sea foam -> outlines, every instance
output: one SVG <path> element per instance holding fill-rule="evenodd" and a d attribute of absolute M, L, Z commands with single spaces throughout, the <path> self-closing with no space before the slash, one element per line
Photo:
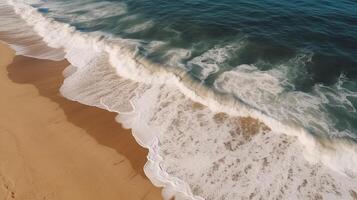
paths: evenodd
<path fill-rule="evenodd" d="M 81 33 L 71 26 L 44 17 L 35 9 L 19 1 L 8 0 L 8 4 L 1 3 L 1 9 L 9 22 L 24 23 L 16 16 L 21 16 L 27 25 L 23 27 L 21 37 L 28 39 L 35 45 L 43 45 L 47 51 L 36 53 L 27 47 L 27 43 L 16 43 L 20 54 L 46 59 L 58 60 L 64 57 L 72 64 L 63 72 L 66 78 L 60 92 L 69 99 L 119 113 L 116 119 L 127 128 L 131 128 L 134 136 L 140 145 L 149 149 L 148 161 L 144 168 L 146 174 L 156 186 L 165 187 L 163 194 L 167 200 L 173 196 L 177 199 L 226 199 L 249 198 L 254 199 L 265 198 L 269 199 L 278 198 L 295 199 L 318 198 L 334 199 L 338 198 L 352 199 L 357 187 L 356 174 L 357 155 L 356 145 L 344 140 L 318 140 L 297 124 L 282 122 L 270 116 L 261 109 L 244 101 L 237 101 L 228 94 L 218 94 L 211 89 L 194 81 L 180 68 L 169 68 L 152 63 L 138 54 L 137 41 L 111 37 L 102 33 Z M 230 76 L 250 80 L 249 71 L 254 73 L 252 66 L 241 66 L 231 74 L 224 74 L 215 82 L 217 89 L 227 90 L 231 87 L 226 82 Z M 266 74 L 257 74 L 263 87 L 270 86 L 269 92 L 280 91 L 275 79 Z M 15 39 L 18 27 L 5 25 L 0 29 L 1 33 L 11 30 Z M 255 91 L 253 95 L 270 95 L 262 91 Z M 213 64 L 210 71 L 216 70 Z M 11 13 L 12 8 L 17 14 Z"/>

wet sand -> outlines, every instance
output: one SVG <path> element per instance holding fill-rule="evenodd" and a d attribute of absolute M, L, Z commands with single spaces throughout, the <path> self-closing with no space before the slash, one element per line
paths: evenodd
<path fill-rule="evenodd" d="M 59 94 L 59 88 L 63 80 L 62 71 L 68 64 L 66 60 L 57 62 L 37 59 L 20 56 L 16 56 L 10 65 L 14 54 L 5 44 L 0 44 L 0 108 L 1 112 L 0 121 L 0 199 L 22 199 L 31 200 L 36 199 L 96 200 L 103 199 L 108 200 L 155 199 L 162 199 L 160 189 L 153 186 L 146 177 L 142 169 L 146 161 L 147 151 L 138 145 L 129 130 L 122 129 L 114 120 L 115 114 L 107 111 L 73 102 L 66 99 Z"/>

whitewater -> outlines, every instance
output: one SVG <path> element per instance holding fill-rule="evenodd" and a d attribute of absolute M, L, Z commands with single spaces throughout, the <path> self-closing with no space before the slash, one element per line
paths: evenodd
<path fill-rule="evenodd" d="M 319 121 L 316 119 L 325 119 L 321 113 L 315 112 L 320 100 L 302 93 L 288 93 L 277 100 L 273 95 L 284 90 L 280 83 L 285 76 L 284 69 L 262 72 L 252 65 L 241 65 L 234 70 L 224 72 L 214 83 L 215 90 L 194 80 L 182 67 L 164 67 L 147 59 L 139 53 L 138 41 L 125 39 L 102 32 L 82 32 L 69 25 L 44 16 L 33 7 L 22 1 L 10 0 L 0 2 L 0 37 L 10 44 L 18 54 L 43 59 L 59 60 L 66 59 L 72 64 L 63 72 L 65 79 L 60 91 L 62 95 L 69 99 L 118 113 L 116 120 L 126 128 L 132 129 L 132 133 L 139 144 L 149 150 L 148 160 L 143 169 L 154 185 L 164 188 L 163 195 L 165 199 L 190 199 L 194 200 L 209 199 L 355 199 L 357 194 L 357 146 L 354 142 L 343 137 L 331 139 L 311 134 L 310 130 L 331 130 L 328 119 Z M 209 57 L 218 61 L 223 58 L 232 46 L 214 49 L 190 62 L 196 64 Z M 311 99 L 294 115 L 288 110 L 302 98 Z M 214 65 L 207 65 L 199 76 L 204 79 L 219 69 Z M 151 26 L 149 22 L 133 28 L 131 31 L 139 31 Z M 147 44 L 147 51 L 155 51 L 160 42 Z M 309 55 L 302 55 L 293 62 L 309 59 Z M 292 103 L 276 110 L 276 107 L 283 102 Z M 342 88 L 340 90 L 351 96 L 356 94 Z M 321 91 L 326 88 L 322 86 L 315 89 Z M 180 54 L 187 57 L 186 51 Z M 309 126 L 310 122 L 318 125 Z M 125 8 L 121 8 L 121 12 L 125 12 Z M 172 63 L 177 59 L 174 55 Z M 342 87 L 337 84 L 336 88 Z"/>

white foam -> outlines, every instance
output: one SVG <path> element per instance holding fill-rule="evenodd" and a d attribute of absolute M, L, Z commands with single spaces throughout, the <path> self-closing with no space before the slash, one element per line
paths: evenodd
<path fill-rule="evenodd" d="M 199 68 L 197 69 L 201 72 L 197 75 L 199 79 L 203 80 L 207 78 L 210 74 L 213 74 L 219 71 L 220 67 L 219 66 L 225 62 L 226 61 L 227 61 L 230 56 L 230 51 L 231 51 L 237 48 L 230 45 L 229 45 L 224 47 L 218 48 L 220 47 L 215 47 L 205 52 L 201 55 L 194 58 L 187 62 L 188 67 L 190 67 L 190 69 L 195 68 Z"/>
<path fill-rule="evenodd" d="M 35 31 L 23 20 L 16 15 L 11 6 L 7 4 L 1 3 L 0 6 L 1 19 L 0 22 L 0 39 L 1 39 L 9 43 L 9 44 L 16 52 L 18 54 L 24 55 L 30 57 L 36 57 L 42 59 L 61 60 L 64 58 L 64 54 L 62 50 L 55 49 L 51 48 L 42 40 L 43 38 L 37 35 Z"/>
<path fill-rule="evenodd" d="M 265 104 L 269 104 L 277 102 L 277 96 L 282 93 L 284 89 L 281 85 L 279 79 L 267 73 L 261 72 L 255 67 L 251 65 L 240 65 L 234 70 L 225 72 L 219 76 L 219 77 L 214 83 L 216 88 L 222 92 L 233 94 L 241 100 L 251 106 L 253 106 L 269 113 L 267 109 L 261 108 L 263 100 Z"/>
<path fill-rule="evenodd" d="M 128 29 L 125 30 L 126 33 L 135 33 L 139 32 L 152 28 L 154 26 L 154 22 L 152 21 L 148 21 L 138 24 L 134 25 Z"/>
<path fill-rule="evenodd" d="M 136 54 L 136 42 L 119 39 L 110 39 L 99 36 L 77 32 L 73 27 L 45 18 L 34 9 L 18 1 L 8 0 L 17 13 L 33 27 L 50 47 L 62 49 L 66 52 L 65 57 L 74 65 L 65 72 L 66 78 L 60 92 L 68 98 L 89 105 L 95 106 L 120 113 L 117 119 L 127 128 L 131 128 L 138 143 L 149 149 L 148 161 L 144 168 L 147 175 L 155 185 L 165 187 L 164 193 L 167 199 L 174 195 L 178 199 L 227 199 L 248 198 L 251 194 L 264 198 L 285 197 L 291 199 L 301 199 L 308 198 L 310 193 L 318 189 L 315 193 L 328 199 L 339 198 L 350 198 L 349 191 L 357 187 L 356 175 L 356 146 L 342 141 L 320 143 L 302 128 L 293 123 L 284 123 L 265 114 L 260 109 L 253 109 L 245 103 L 236 101 L 229 95 L 219 95 L 201 85 L 194 83 L 181 68 L 160 67 L 153 64 Z M 246 138 L 234 132 L 241 128 L 237 119 L 231 116 L 251 116 L 260 120 L 273 130 L 268 133 L 259 132 L 256 136 Z M 257 73 L 263 81 L 263 86 L 269 86 L 274 93 L 280 93 L 281 89 L 272 76 Z M 190 54 L 182 50 L 177 56 L 172 52 L 168 52 L 168 58 L 175 62 Z M 224 112 L 231 115 L 221 123 L 215 121 L 215 112 Z M 244 71 L 238 71 L 240 77 L 251 80 L 245 70 L 250 70 L 252 66 L 243 66 Z M 199 102 L 207 106 L 196 109 L 192 101 Z M 319 160 L 339 173 L 334 172 L 319 163 Z M 255 95 L 245 97 L 245 101 L 256 99 Z M 297 191 L 298 183 L 304 186 L 304 190 Z M 262 169 L 264 173 L 259 172 L 262 165 L 267 167 L 266 171 Z M 271 95 L 266 91 L 259 91 L 263 95 Z M 295 178 L 294 182 L 288 178 L 289 174 Z M 333 150 L 324 146 L 333 146 Z M 264 158 L 270 160 L 267 165 Z M 309 182 L 304 184 L 304 178 Z M 304 157 L 299 152 L 304 152 Z M 224 162 L 220 161 L 225 156 Z M 309 159 L 310 163 L 304 159 Z"/>

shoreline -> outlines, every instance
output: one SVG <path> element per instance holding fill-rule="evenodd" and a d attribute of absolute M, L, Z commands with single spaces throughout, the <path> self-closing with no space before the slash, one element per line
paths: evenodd
<path fill-rule="evenodd" d="M 345 168 L 347 168 L 353 172 L 355 169 L 351 163 L 347 162 L 346 165 L 338 164 L 344 161 L 351 161 L 351 157 L 354 164 L 355 153 L 348 148 L 347 149 L 343 143 L 336 144 L 336 148 L 331 151 L 321 146 L 321 144 L 312 136 L 307 133 L 303 128 L 292 126 L 285 124 L 280 121 L 265 115 L 254 109 L 248 109 L 251 107 L 229 106 L 235 101 L 228 101 L 232 99 L 222 97 L 217 99 L 213 98 L 206 98 L 206 95 L 199 95 L 202 93 L 194 93 L 197 91 L 205 93 L 205 90 L 200 90 L 203 88 L 191 88 L 188 86 L 197 86 L 194 84 L 190 84 L 190 79 L 186 80 L 178 78 L 170 71 L 164 71 L 165 73 L 161 74 L 157 73 L 152 76 L 145 76 L 145 73 L 139 73 L 141 68 L 140 65 L 150 65 L 150 63 L 144 63 L 145 60 L 140 59 L 138 63 L 136 58 L 129 57 L 129 62 L 126 62 L 129 55 L 125 54 L 125 51 L 121 51 L 115 48 L 110 45 L 106 45 L 106 40 L 97 41 L 94 37 L 81 37 L 84 36 L 91 36 L 84 33 L 78 32 L 70 32 L 69 36 L 64 34 L 69 37 L 61 37 L 63 35 L 58 33 L 57 28 L 50 23 L 50 25 L 44 26 L 46 31 L 40 31 L 36 30 L 34 35 L 36 39 L 38 34 L 44 38 L 40 37 L 40 41 L 47 41 L 46 44 L 40 44 L 45 46 L 50 43 L 52 47 L 60 48 L 64 48 L 68 59 L 75 67 L 86 69 L 82 71 L 80 70 L 68 77 L 64 85 L 65 90 L 61 91 L 64 96 L 86 104 L 102 107 L 102 103 L 101 101 L 103 96 L 100 96 L 101 92 L 109 88 L 112 89 L 107 94 L 117 94 L 112 96 L 108 95 L 106 99 L 110 100 L 116 97 L 116 100 L 121 100 L 127 96 L 126 93 L 121 93 L 122 88 L 116 87 L 121 84 L 110 84 L 112 79 L 106 79 L 108 74 L 118 75 L 122 78 L 136 81 L 140 83 L 149 80 L 153 80 L 159 77 L 165 79 L 171 76 L 170 83 L 175 87 L 163 87 L 159 90 L 153 89 L 145 94 L 157 94 L 154 92 L 158 91 L 158 100 L 159 98 L 157 109 L 147 110 L 146 102 L 150 99 L 150 95 L 145 96 L 145 98 L 138 98 L 139 100 L 134 106 L 135 108 L 139 108 L 140 113 L 144 114 L 151 112 L 157 116 L 162 117 L 161 122 L 175 122 L 175 119 L 179 118 L 179 115 L 174 116 L 177 112 L 173 112 L 171 120 L 167 120 L 170 116 L 159 115 L 155 113 L 161 114 L 165 112 L 156 112 L 159 111 L 165 110 L 169 113 L 174 110 L 176 111 L 174 106 L 168 108 L 163 102 L 168 99 L 160 98 L 170 94 L 177 99 L 182 98 L 183 100 L 177 105 L 193 105 L 192 108 L 197 104 L 193 102 L 198 102 L 204 106 L 198 106 L 205 110 L 205 104 L 211 112 L 221 111 L 229 115 L 237 116 L 246 116 L 250 117 L 251 115 L 260 121 L 265 122 L 271 131 L 275 133 L 267 138 L 261 136 L 257 137 L 252 137 L 257 140 L 257 143 L 263 145 L 258 147 L 265 150 L 256 153 L 263 153 L 258 157 L 262 158 L 267 156 L 267 152 L 270 152 L 268 157 L 266 159 L 270 158 L 272 160 L 266 162 L 262 159 L 252 160 L 251 163 L 244 161 L 242 165 L 249 165 L 248 169 L 253 168 L 248 180 L 254 183 L 254 180 L 258 180 L 263 176 L 270 178 L 269 176 L 279 167 L 284 166 L 285 163 L 278 164 L 281 159 L 281 155 L 273 150 L 277 149 L 281 149 L 280 147 L 288 148 L 288 151 L 282 151 L 283 159 L 293 159 L 295 169 L 291 169 L 286 168 L 281 170 L 284 173 L 290 173 L 291 170 L 296 172 L 298 173 L 289 176 L 293 176 L 296 178 L 301 179 L 302 183 L 300 188 L 307 186 L 302 179 L 305 175 L 309 183 L 308 188 L 317 189 L 316 183 L 317 185 L 328 188 L 334 181 L 314 182 L 316 180 L 322 180 L 320 179 L 326 176 L 323 173 L 336 177 L 338 184 L 343 183 L 342 185 L 355 185 L 355 182 L 352 182 L 355 176 L 351 176 L 350 179 L 343 177 L 336 173 L 335 171 L 345 173 Z M 155 179 L 156 178 L 163 180 L 161 184 L 167 186 L 169 193 L 180 192 L 185 195 L 192 197 L 192 199 L 200 199 L 201 196 L 215 197 L 218 195 L 211 193 L 207 187 L 201 187 L 201 184 L 197 184 L 199 189 L 190 186 L 196 181 L 191 181 L 190 173 L 196 169 L 194 168 L 188 168 L 192 166 L 185 166 L 182 160 L 186 161 L 190 161 L 192 157 L 189 153 L 192 149 L 187 149 L 185 156 L 187 156 L 186 160 L 182 159 L 175 163 L 170 163 L 169 166 L 182 166 L 183 174 L 175 173 L 165 173 L 169 171 L 161 167 L 160 162 L 163 161 L 169 163 L 171 155 L 173 159 L 176 154 L 168 154 L 168 159 L 160 157 L 161 155 L 154 151 L 157 148 L 165 146 L 163 145 L 160 146 L 155 144 L 150 147 L 150 158 L 148 162 L 151 166 L 145 166 L 145 170 L 150 169 L 149 173 L 147 173 L 154 183 L 157 183 Z M 227 157 L 233 159 L 237 157 L 249 160 L 254 154 L 249 151 L 249 153 L 238 154 L 245 148 L 239 143 L 235 143 L 239 146 L 236 146 L 234 142 L 238 134 L 231 134 L 231 132 L 220 131 L 219 128 L 215 129 L 217 127 L 210 127 L 210 130 L 215 130 L 215 133 L 223 133 L 222 135 L 227 137 L 217 137 L 216 139 L 221 142 L 208 145 L 228 150 L 228 151 L 215 152 L 218 157 L 225 153 Z M 135 136 L 143 146 L 151 146 L 150 139 L 154 138 L 155 134 L 147 134 L 149 131 L 141 129 L 143 124 L 146 122 L 144 117 L 143 120 L 135 120 L 135 125 L 131 124 L 130 117 L 126 118 L 124 116 L 124 120 L 119 120 L 126 127 L 131 127 Z M 209 134 L 206 134 L 200 129 L 195 130 L 194 127 L 198 127 L 199 123 L 195 126 L 193 125 L 189 126 L 192 127 L 190 134 L 180 134 L 183 133 L 188 133 L 179 128 L 184 128 L 185 131 L 187 127 L 177 126 L 178 124 L 174 123 L 174 126 L 180 135 L 184 138 L 184 136 L 191 136 L 196 138 L 186 141 L 202 141 Z M 292 197 L 293 193 L 300 198 L 302 197 L 298 195 L 310 195 L 311 191 L 300 191 L 300 189 L 296 190 L 298 186 L 294 189 L 294 185 L 288 181 L 293 179 L 282 177 L 281 181 L 286 183 L 286 185 L 292 185 L 292 188 L 286 188 L 287 192 L 281 191 L 281 195 L 289 194 L 289 198 Z M 321 194 L 316 194 L 317 197 L 323 197 L 322 195 L 333 193 L 336 195 L 343 193 L 343 195 L 351 194 L 354 190 L 347 191 L 347 189 L 339 188 L 339 191 L 333 188 L 325 190 L 325 194 L 320 190 Z M 193 122 L 200 122 L 199 116 L 211 116 L 206 118 L 206 120 L 213 123 L 207 123 L 207 125 L 212 125 L 216 124 L 212 120 L 216 115 L 212 117 L 210 112 L 206 112 L 201 115 L 194 115 Z M 227 175 L 226 180 L 238 173 L 238 172 L 248 174 L 248 171 L 242 169 L 246 166 L 242 166 L 234 170 L 226 170 L 233 173 Z M 165 138 L 162 133 L 161 139 L 169 141 L 167 144 L 173 140 L 175 140 L 175 132 L 164 128 L 161 133 L 165 131 L 172 137 Z M 248 149 L 250 145 L 254 144 L 250 139 L 252 138 L 245 136 L 245 128 L 241 126 L 237 126 L 243 128 L 243 141 L 247 141 L 246 149 Z M 259 165 L 270 168 L 269 173 L 259 174 L 254 174 L 255 170 L 260 171 Z M 203 166 L 209 169 L 216 161 L 210 157 Z M 300 162 L 296 161 L 294 156 L 289 155 L 292 152 L 303 152 L 304 157 L 300 156 L 298 157 Z M 87 50 L 88 47 L 88 53 L 84 59 L 77 60 L 77 56 L 82 53 L 83 49 Z M 217 183 L 213 175 L 212 177 L 206 170 L 206 173 L 202 173 L 202 175 L 210 175 L 206 180 L 210 179 L 212 184 Z M 68 40 L 73 42 L 71 43 L 78 43 L 81 48 L 74 48 L 69 44 L 61 41 L 66 41 Z M 270 195 L 270 190 L 279 187 L 279 185 L 273 186 L 260 185 L 260 188 L 267 188 Z M 95 121 L 87 128 L 90 129 L 95 125 L 97 126 L 104 125 L 102 121 Z M 242 190 L 236 189 L 233 191 L 242 191 L 239 195 L 241 195 L 246 191 L 245 196 L 249 196 L 254 193 L 248 194 L 249 190 Z M 103 53 L 110 58 L 107 59 L 97 52 L 96 51 L 98 47 L 104 47 L 100 49 L 100 53 Z M 87 47 L 85 43 L 83 47 L 82 38 L 87 38 L 86 43 L 93 44 Z M 176 151 L 180 157 L 184 153 L 183 149 L 177 149 Z M 331 169 L 336 170 L 332 172 L 321 165 L 320 161 Z M 184 180 L 180 184 L 176 184 L 176 178 L 181 178 Z M 116 110 L 105 104 L 104 107 L 109 110 Z M 154 133 L 157 131 L 156 127 L 152 125 L 151 129 Z M 64 32 L 72 30 L 66 26 L 64 26 Z M 221 177 L 222 172 L 216 172 L 217 177 Z M 21 83 L 27 83 L 20 78 L 17 82 Z M 148 142 L 140 142 L 141 139 L 145 140 L 145 139 L 149 138 Z M 229 151 L 234 151 L 234 156 L 229 156 L 230 152 Z M 241 117 L 237 121 L 245 123 Z M 315 168 L 318 168 L 319 174 L 316 175 Z M 197 182 L 204 179 L 200 177 L 196 179 Z M 170 191 L 173 182 L 175 186 L 171 192 Z M 161 81 L 156 82 L 165 86 L 169 85 L 163 84 Z M 197 153 L 200 150 L 204 150 L 204 148 L 197 148 Z M 130 61 L 134 61 L 134 66 L 130 65 Z M 26 19 L 27 14 L 21 15 L 22 17 Z M 104 67 L 97 68 L 97 65 L 101 65 L 101 63 Z M 43 19 L 42 22 L 48 22 L 48 19 Z M 130 85 L 131 85 L 131 81 L 124 81 Z M 216 93 L 211 93 L 207 94 L 207 97 Z M 232 182 L 232 188 L 236 186 L 236 184 Z M 287 134 L 289 141 L 284 139 Z M 43 83 L 33 83 L 40 86 Z M 85 121 L 81 116 L 79 121 Z M 173 146 L 167 145 L 167 149 L 169 149 Z M 127 104 L 117 104 L 122 105 L 126 108 Z M 180 114 L 182 110 L 178 110 L 177 114 Z M 256 183 L 250 185 L 258 187 Z M 186 122 L 184 117 L 180 118 L 185 122 Z M 261 140 L 265 138 L 266 139 L 265 143 Z M 174 141 L 172 142 L 175 144 L 181 144 Z M 266 163 L 278 163 L 270 165 Z M 294 179 L 294 183 L 298 183 L 298 181 Z M 27 48 L 27 45 L 19 45 L 22 46 Z M 42 19 L 41 13 L 38 17 Z M 116 51 L 118 57 L 114 56 Z M 314 178 L 310 175 L 308 174 L 314 174 Z M 75 38 L 79 40 L 71 41 Z M 105 61 L 102 63 L 101 57 Z M 203 133 L 198 137 L 198 133 Z M 175 92 L 166 92 L 171 90 Z M 55 102 L 57 98 L 53 97 Z M 150 105 L 156 105 L 154 102 Z M 177 141 L 182 138 L 176 138 Z M 301 168 L 306 168 L 305 170 L 301 170 Z M 135 69 L 133 73 L 131 69 Z M 177 101 L 169 101 L 173 103 Z M 295 141 L 297 137 L 299 141 Z M 192 145 L 192 147 L 196 147 L 196 145 Z M 219 184 L 216 188 L 220 188 Z M 50 38 L 55 35 L 55 38 Z M 35 41 L 35 46 L 38 46 Z M 337 166 L 337 169 L 332 168 Z M 85 97 L 83 98 L 76 98 L 78 97 Z M 233 166 L 227 164 L 226 166 Z M 163 173 L 156 173 L 158 172 L 165 172 Z M 58 21 L 54 24 L 57 25 Z M 209 141 L 210 137 L 206 140 Z M 54 44 L 50 42 L 56 42 Z M 78 82 L 75 80 L 81 80 Z M 95 119 L 98 116 L 94 116 Z M 246 123 L 244 124 L 252 124 L 250 123 Z M 310 162 L 304 165 L 308 161 Z M 340 166 L 342 170 L 338 168 Z M 239 188 L 240 186 L 235 187 Z"/>
<path fill-rule="evenodd" d="M 67 61 L 56 61 L 42 60 L 20 56 L 16 56 L 11 64 L 5 67 L 12 58 L 8 45 L 0 44 L 2 61 L 1 86 L 4 96 L 1 101 L 1 109 L 6 119 L 0 122 L 0 128 L 1 146 L 0 158 L 7 160 L 0 165 L 0 185 L 4 185 L 4 189 L 5 198 L 36 199 L 40 198 L 63 199 L 161 199 L 160 189 L 153 186 L 145 176 L 143 169 L 146 159 L 147 150 L 138 145 L 129 130 L 122 129 L 115 119 L 116 114 L 103 110 L 67 100 L 59 94 L 59 88 L 63 81 L 62 70 L 69 65 Z M 19 181 L 17 177 L 25 177 Z"/>

